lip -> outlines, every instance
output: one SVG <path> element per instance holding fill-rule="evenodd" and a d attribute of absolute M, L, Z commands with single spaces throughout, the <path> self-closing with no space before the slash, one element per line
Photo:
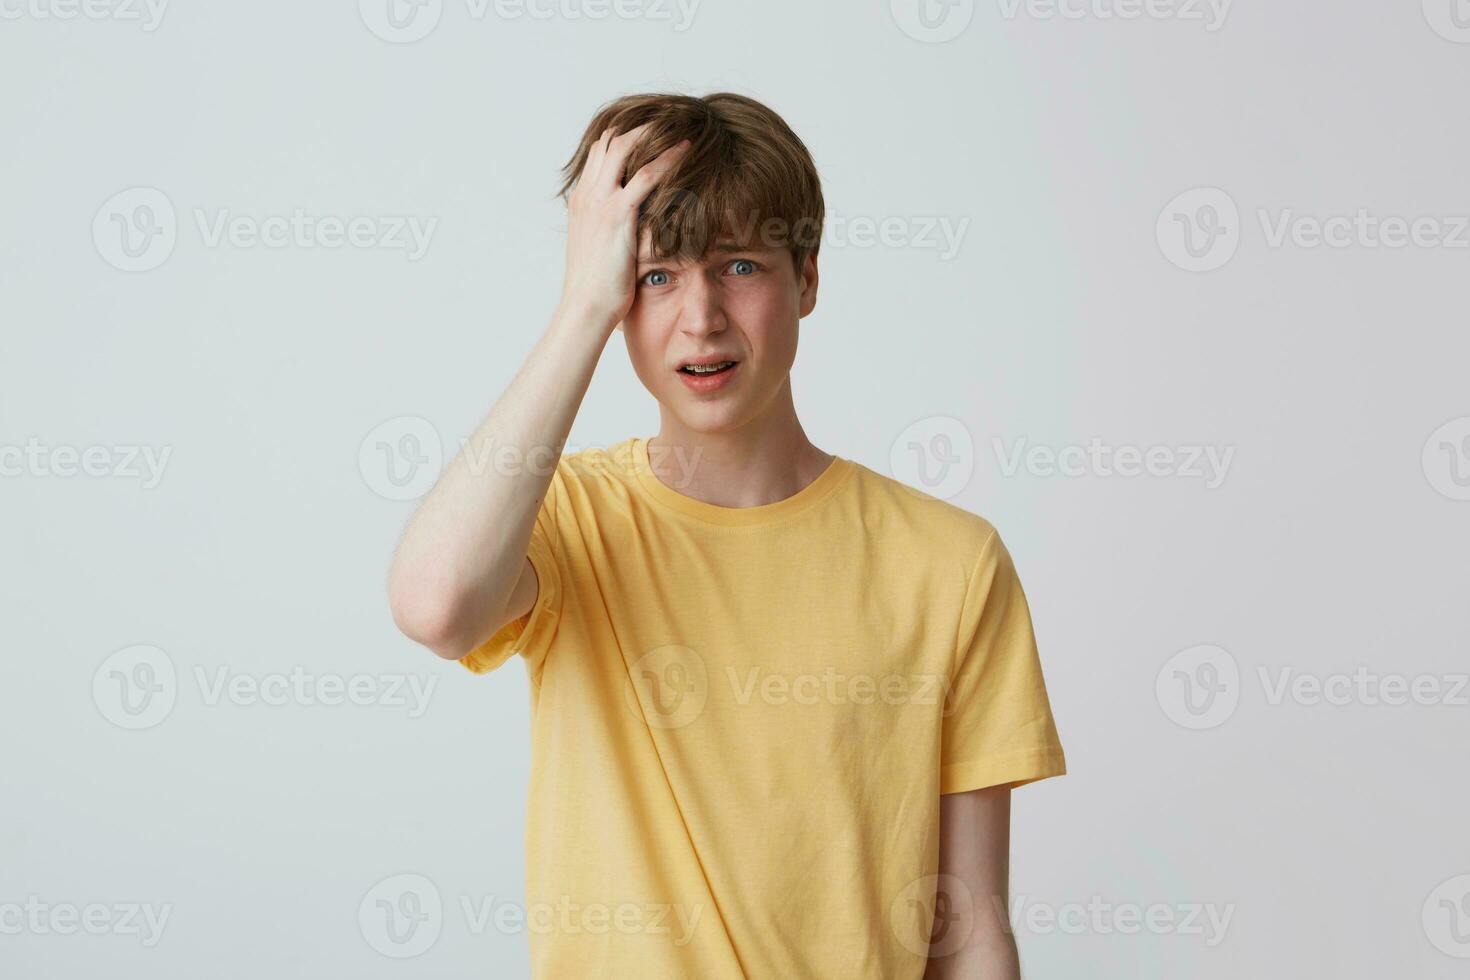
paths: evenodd
<path fill-rule="evenodd" d="M 717 391 L 731 382 L 742 366 L 742 362 L 736 361 L 731 368 L 717 374 L 705 376 L 691 375 L 681 370 L 675 371 L 686 387 L 697 393 L 707 393 Z M 683 362 L 697 364 L 718 363 L 732 358 L 717 357 Z"/>
<path fill-rule="evenodd" d="M 676 365 L 676 370 L 680 370 L 684 367 L 690 365 L 702 366 L 719 363 L 726 361 L 738 361 L 739 359 L 733 356 L 720 354 L 711 354 L 682 360 Z"/>

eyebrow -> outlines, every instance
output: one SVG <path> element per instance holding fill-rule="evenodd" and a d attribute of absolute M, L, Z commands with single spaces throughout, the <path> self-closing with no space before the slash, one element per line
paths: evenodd
<path fill-rule="evenodd" d="M 775 250 L 772 248 L 764 248 L 759 246 L 745 245 L 734 242 L 717 242 L 710 247 L 709 254 L 714 255 L 722 255 L 741 252 L 758 253 Z M 639 265 L 646 265 L 669 261 L 669 258 L 657 259 L 645 253 L 640 253 L 637 260 Z"/>

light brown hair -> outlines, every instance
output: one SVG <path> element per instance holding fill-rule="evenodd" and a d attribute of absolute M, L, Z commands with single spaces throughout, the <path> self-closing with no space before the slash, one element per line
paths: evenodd
<path fill-rule="evenodd" d="M 700 97 L 660 93 L 624 95 L 602 106 L 593 117 L 571 159 L 562 167 L 563 182 L 558 193 L 564 200 L 575 184 L 593 146 L 609 126 L 618 134 L 651 122 L 643 139 L 628 156 L 620 184 L 669 147 L 689 138 L 690 148 L 639 208 L 638 233 L 650 232 L 653 257 L 701 261 L 715 242 L 729 237 L 739 244 L 789 247 L 798 274 L 806 257 L 818 252 L 825 214 L 819 177 L 807 148 L 779 115 L 759 101 L 738 94 L 723 92 Z"/>

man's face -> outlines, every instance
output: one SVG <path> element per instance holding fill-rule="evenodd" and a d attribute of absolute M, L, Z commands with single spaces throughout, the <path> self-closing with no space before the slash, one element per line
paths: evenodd
<path fill-rule="evenodd" d="M 797 346 L 799 320 L 814 309 L 817 285 L 816 256 L 808 256 L 798 277 L 788 247 L 743 248 L 727 241 L 717 243 L 701 262 L 686 264 L 677 259 L 653 260 L 646 231 L 640 246 L 634 302 L 621 327 L 634 369 L 652 395 L 686 427 L 699 432 L 729 432 L 760 416 L 785 389 Z M 716 374 L 696 374 L 684 367 L 691 361 L 712 361 L 734 361 L 735 365 Z"/>

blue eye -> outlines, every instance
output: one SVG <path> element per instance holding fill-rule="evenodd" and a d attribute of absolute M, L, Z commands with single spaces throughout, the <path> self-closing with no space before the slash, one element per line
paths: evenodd
<path fill-rule="evenodd" d="M 669 274 L 661 270 L 654 270 L 646 275 L 644 278 L 645 283 L 649 285 L 665 285 Z M 653 282 L 654 277 L 664 277 L 664 281 Z"/>
<path fill-rule="evenodd" d="M 748 260 L 737 260 L 732 264 L 732 268 L 738 269 L 742 267 L 748 267 L 749 272 L 736 273 L 740 275 L 749 275 L 754 273 L 756 269 L 755 263 Z"/>

